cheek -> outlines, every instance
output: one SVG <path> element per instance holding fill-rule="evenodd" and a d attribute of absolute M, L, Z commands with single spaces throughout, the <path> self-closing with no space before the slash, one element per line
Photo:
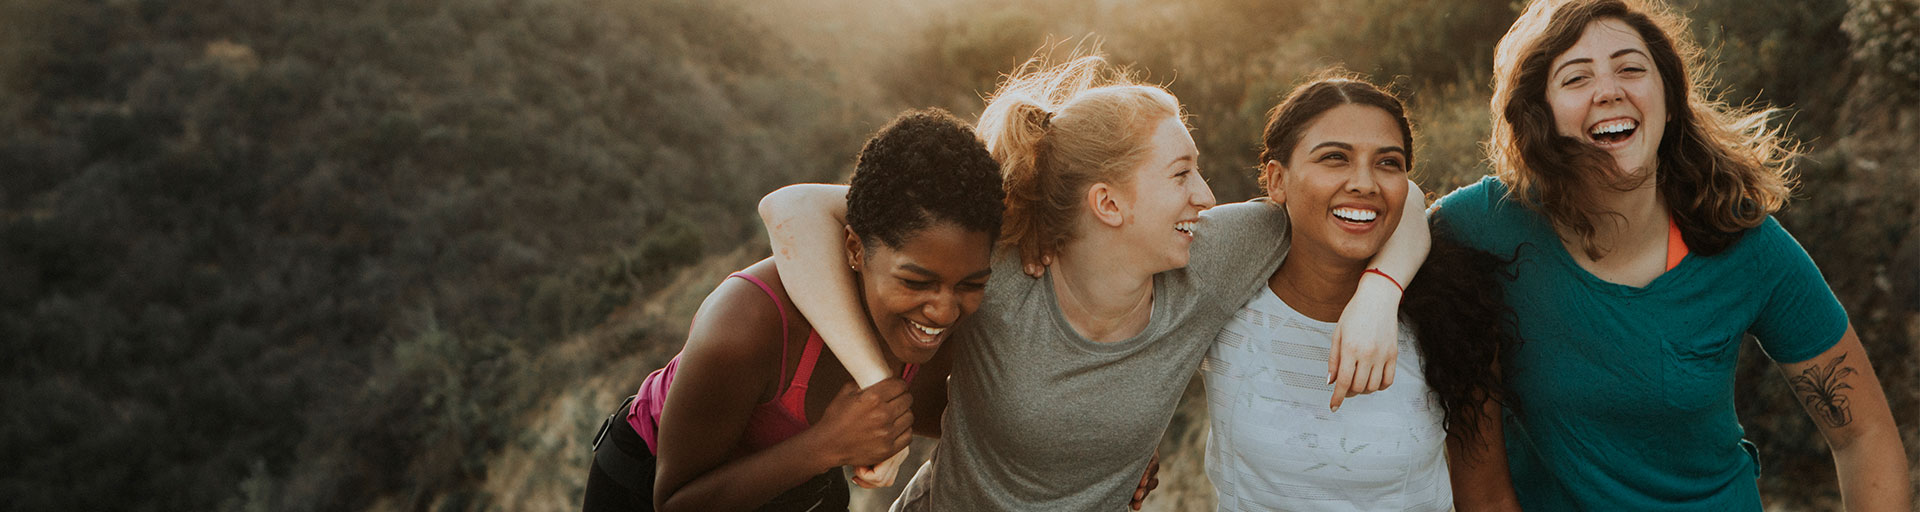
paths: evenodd
<path fill-rule="evenodd" d="M 1406 205 L 1408 190 L 1407 182 L 1404 173 L 1383 173 L 1380 179 L 1382 191 L 1389 208 L 1396 213 L 1403 211 Z"/>
<path fill-rule="evenodd" d="M 866 291 L 867 295 L 866 305 L 869 312 L 876 320 L 896 314 L 901 310 L 900 304 L 905 302 L 904 298 L 910 295 L 908 291 L 902 288 L 882 286 L 880 287 L 868 287 Z"/>
<path fill-rule="evenodd" d="M 978 291 L 974 292 L 969 292 L 962 295 L 960 301 L 960 308 L 963 317 L 968 316 L 977 310 L 984 296 L 984 291 Z"/>
<path fill-rule="evenodd" d="M 1556 133 L 1563 136 L 1572 137 L 1578 137 L 1583 130 L 1582 123 L 1586 115 L 1585 102 L 1577 100 L 1566 94 L 1548 94 L 1548 105 L 1553 116 Z"/>

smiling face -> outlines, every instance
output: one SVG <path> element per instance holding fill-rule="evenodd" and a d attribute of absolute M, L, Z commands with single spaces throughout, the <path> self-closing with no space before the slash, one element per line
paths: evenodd
<path fill-rule="evenodd" d="M 1557 133 L 1594 146 L 1610 154 L 1626 177 L 1651 176 L 1657 169 L 1658 150 L 1669 116 L 1661 77 L 1643 39 L 1622 20 L 1607 18 L 1589 23 L 1578 43 L 1553 59 L 1546 88 L 1546 98 L 1553 113 Z"/>
<path fill-rule="evenodd" d="M 1314 118 L 1303 132 L 1285 164 L 1272 161 L 1266 163 L 1268 194 L 1273 200 L 1284 203 L 1290 218 L 1293 253 L 1300 256 L 1332 258 L 1363 265 L 1380 250 L 1397 226 L 1406 199 L 1409 150 L 1394 116 L 1378 107 L 1344 103 Z"/>
<path fill-rule="evenodd" d="M 1189 257 L 1188 250 L 1193 238 L 1193 228 L 1199 219 L 1199 212 L 1215 205 L 1215 198 L 1199 172 L 1197 147 L 1185 126 L 1177 117 L 1167 117 L 1155 126 L 1150 152 L 1131 175 L 1131 183 L 1121 188 L 1127 191 L 1124 200 L 1130 203 L 1130 214 L 1122 228 L 1129 246 L 1145 251 L 1148 267 L 1155 272 L 1185 267 Z"/>
<path fill-rule="evenodd" d="M 899 248 L 875 241 L 870 248 L 849 230 L 847 242 L 850 263 L 857 271 L 864 304 L 875 331 L 881 336 L 892 358 L 909 363 L 923 363 L 929 360 L 950 335 L 953 326 L 976 310 L 981 300 L 990 270 L 991 234 L 968 230 L 952 222 L 936 221 L 927 227 L 907 237 Z"/>

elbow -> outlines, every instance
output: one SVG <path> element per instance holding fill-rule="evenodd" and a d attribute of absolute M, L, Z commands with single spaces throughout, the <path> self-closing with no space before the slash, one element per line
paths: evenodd
<path fill-rule="evenodd" d="M 757 211 L 763 222 L 770 227 L 776 224 L 776 218 L 779 212 L 791 211 L 791 207 L 797 196 L 803 193 L 800 189 L 803 185 L 797 185 L 784 186 L 769 193 L 761 199 L 757 207 Z"/>
<path fill-rule="evenodd" d="M 1830 429 L 1824 434 L 1830 449 L 1836 454 L 1846 454 L 1860 452 L 1875 452 L 1888 449 L 1900 452 L 1901 441 L 1895 426 L 1888 422 L 1866 420 L 1842 428 Z"/>

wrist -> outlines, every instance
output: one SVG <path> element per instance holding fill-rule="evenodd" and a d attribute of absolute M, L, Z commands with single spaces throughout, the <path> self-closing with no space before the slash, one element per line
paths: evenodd
<path fill-rule="evenodd" d="M 1400 294 L 1404 294 L 1405 290 L 1405 286 L 1403 281 L 1389 274 L 1383 270 L 1377 267 L 1365 269 L 1362 275 L 1362 282 L 1366 281 L 1370 277 L 1383 279 L 1394 286 Z"/>
<path fill-rule="evenodd" d="M 806 468 L 809 474 L 818 474 L 834 468 L 851 464 L 850 457 L 842 450 L 838 449 L 840 445 L 834 442 L 831 435 L 826 435 L 819 428 L 809 428 L 790 438 L 789 442 L 794 442 L 800 447 L 805 459 L 808 463 Z"/>
<path fill-rule="evenodd" d="M 1395 279 L 1382 272 L 1376 272 L 1377 269 L 1371 269 L 1362 275 L 1356 291 L 1356 296 L 1363 294 L 1372 297 L 1383 298 L 1397 305 L 1404 295 L 1404 289 Z"/>

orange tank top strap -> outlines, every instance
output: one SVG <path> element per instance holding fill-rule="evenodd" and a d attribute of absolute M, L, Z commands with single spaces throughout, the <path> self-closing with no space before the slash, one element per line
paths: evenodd
<path fill-rule="evenodd" d="M 1668 237 L 1664 270 L 1670 271 L 1676 267 L 1690 252 L 1676 223 L 1670 215 Z"/>

